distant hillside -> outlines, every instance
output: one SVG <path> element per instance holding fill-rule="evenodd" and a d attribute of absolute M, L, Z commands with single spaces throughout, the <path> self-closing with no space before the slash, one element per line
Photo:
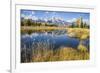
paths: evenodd
<path fill-rule="evenodd" d="M 29 19 L 21 18 L 22 21 L 29 20 L 32 22 L 39 23 L 45 23 L 50 25 L 63 26 L 69 26 L 73 24 L 62 19 L 60 19 L 53 17 L 55 18 L 47 19 L 38 19 L 40 18 L 36 19 Z"/>

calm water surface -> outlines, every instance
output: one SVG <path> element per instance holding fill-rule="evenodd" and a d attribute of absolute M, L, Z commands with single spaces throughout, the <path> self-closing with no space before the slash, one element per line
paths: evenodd
<path fill-rule="evenodd" d="M 58 49 L 62 47 L 68 47 L 77 48 L 77 46 L 78 46 L 80 42 L 79 39 L 75 38 L 72 38 L 68 36 L 67 31 L 62 30 L 64 31 L 60 30 L 55 30 L 55 31 L 41 32 L 34 32 L 30 34 L 24 33 L 25 34 L 21 34 L 21 48 L 28 47 L 26 48 L 31 48 L 35 46 L 36 49 L 36 45 L 39 45 L 37 44 L 42 43 L 44 47 L 48 45 L 46 44 L 49 44 L 49 47 L 47 48 L 52 49 Z M 86 46 L 88 49 L 89 47 L 89 39 L 85 39 L 87 40 L 82 41 L 82 44 Z M 50 47 L 51 46 L 53 47 Z"/>

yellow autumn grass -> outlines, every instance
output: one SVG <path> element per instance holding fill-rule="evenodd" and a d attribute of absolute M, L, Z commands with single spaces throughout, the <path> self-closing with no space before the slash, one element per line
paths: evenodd
<path fill-rule="evenodd" d="M 90 30 L 86 28 L 69 28 L 67 31 L 69 37 L 74 37 L 79 39 L 82 40 L 89 38 L 90 36 L 89 37 Z"/>
<path fill-rule="evenodd" d="M 34 55 L 33 56 L 32 61 L 35 62 L 41 62 L 54 61 L 62 61 L 75 60 L 88 60 L 89 58 L 89 52 L 87 51 L 83 51 L 85 52 L 71 48 L 66 47 L 64 48 L 58 49 L 54 51 L 55 50 L 50 50 L 44 51 L 46 50 L 42 51 L 38 51 L 40 52 Z"/>

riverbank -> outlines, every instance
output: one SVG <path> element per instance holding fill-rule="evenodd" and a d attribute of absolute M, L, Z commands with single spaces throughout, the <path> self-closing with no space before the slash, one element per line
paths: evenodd
<path fill-rule="evenodd" d="M 56 30 L 66 30 L 69 37 L 81 39 L 79 40 L 83 40 L 86 39 L 90 37 L 89 34 L 90 36 L 90 30 L 87 28 L 75 28 L 61 27 L 47 27 L 43 26 L 39 27 L 25 26 L 21 26 L 21 33 L 26 33 L 39 32 L 44 32 Z"/>
<path fill-rule="evenodd" d="M 73 38 L 77 38 L 81 40 L 88 39 L 90 36 L 90 30 L 86 28 L 69 28 L 67 31 L 68 36 Z"/>

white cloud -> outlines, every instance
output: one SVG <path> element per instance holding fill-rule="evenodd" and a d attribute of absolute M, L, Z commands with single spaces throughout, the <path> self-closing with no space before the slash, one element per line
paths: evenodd
<path fill-rule="evenodd" d="M 72 19 L 67 20 L 67 22 L 73 22 L 77 20 L 76 18 L 72 18 Z"/>
<path fill-rule="evenodd" d="M 50 12 L 47 11 L 44 13 L 48 14 Z"/>
<path fill-rule="evenodd" d="M 31 19 L 33 17 L 30 15 L 23 17 L 26 19 Z"/>
<path fill-rule="evenodd" d="M 36 13 L 33 11 L 23 11 L 25 12 L 21 14 L 21 18 L 22 17 L 26 19 L 28 19 L 32 18 L 32 16 Z M 23 14 L 25 13 L 30 13 L 28 14 Z"/>
<path fill-rule="evenodd" d="M 32 16 L 31 19 L 33 20 L 37 20 L 39 19 L 35 16 Z"/>
<path fill-rule="evenodd" d="M 56 17 L 53 19 L 58 20 L 64 20 L 64 19 L 60 17 Z"/>
<path fill-rule="evenodd" d="M 44 18 L 44 21 L 47 22 L 49 20 L 46 18 Z"/>
<path fill-rule="evenodd" d="M 33 10 L 32 13 L 29 15 L 21 14 L 21 18 L 22 17 L 25 19 L 31 19 L 35 20 L 39 19 L 35 16 L 32 16 L 35 14 Z"/>
<path fill-rule="evenodd" d="M 32 17 L 31 13 L 30 15 L 21 14 L 21 18 L 22 17 L 25 19 L 31 19 Z"/>
<path fill-rule="evenodd" d="M 34 15 L 35 13 L 36 12 L 32 11 L 31 15 Z"/>
<path fill-rule="evenodd" d="M 20 14 L 22 15 L 20 16 L 24 18 L 26 16 L 24 14 Z"/>
<path fill-rule="evenodd" d="M 75 22 L 77 19 L 78 18 L 75 18 L 67 20 L 67 22 Z M 83 23 L 87 22 L 85 23 L 90 24 L 89 20 L 87 19 L 83 19 Z"/>

